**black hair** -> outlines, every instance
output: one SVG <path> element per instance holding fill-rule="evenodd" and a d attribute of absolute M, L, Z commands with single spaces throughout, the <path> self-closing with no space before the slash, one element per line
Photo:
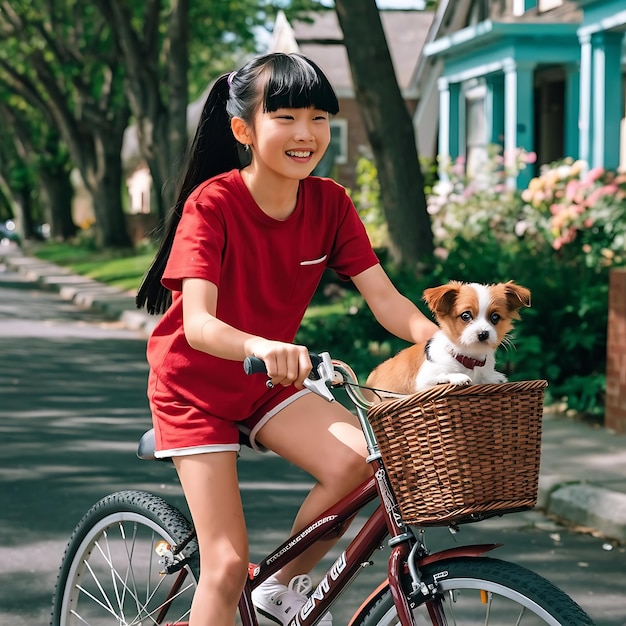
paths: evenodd
<path fill-rule="evenodd" d="M 202 111 L 195 137 L 189 149 L 187 163 L 176 202 L 169 215 L 158 251 L 140 286 L 136 299 L 137 308 L 146 307 L 149 314 L 163 314 L 171 303 L 171 292 L 162 285 L 161 281 L 171 250 L 176 230 L 181 218 L 186 200 L 196 187 L 211 177 L 246 165 L 249 158 L 233 135 L 230 124 L 232 117 L 241 117 L 250 127 L 261 102 L 264 112 L 272 112 L 282 108 L 315 108 L 335 115 L 339 109 L 336 94 L 322 70 L 310 60 L 299 54 L 272 53 L 253 58 L 240 69 L 230 74 L 223 75 L 217 79 L 210 91 Z"/>

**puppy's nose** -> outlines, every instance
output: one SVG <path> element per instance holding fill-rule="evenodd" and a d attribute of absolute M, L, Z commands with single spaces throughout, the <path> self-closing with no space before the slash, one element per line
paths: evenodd
<path fill-rule="evenodd" d="M 479 341 L 481 342 L 485 342 L 489 337 L 489 332 L 487 331 L 480 331 L 477 336 Z"/>

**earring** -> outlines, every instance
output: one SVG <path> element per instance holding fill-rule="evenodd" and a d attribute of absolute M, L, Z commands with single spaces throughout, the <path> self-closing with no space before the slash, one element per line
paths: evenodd
<path fill-rule="evenodd" d="M 244 144 L 244 150 L 245 152 L 249 152 L 250 148 L 250 145 L 248 144 Z"/>

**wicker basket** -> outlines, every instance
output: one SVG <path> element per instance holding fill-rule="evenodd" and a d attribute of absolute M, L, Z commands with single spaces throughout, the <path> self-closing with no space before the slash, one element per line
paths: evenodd
<path fill-rule="evenodd" d="M 369 410 L 368 416 L 377 439 L 390 482 L 399 504 L 400 513 L 405 523 L 420 526 L 446 525 L 474 521 L 493 516 L 534 507 L 537 499 L 544 392 L 547 382 L 542 380 L 462 387 L 443 384 L 403 398 L 380 403 Z"/>

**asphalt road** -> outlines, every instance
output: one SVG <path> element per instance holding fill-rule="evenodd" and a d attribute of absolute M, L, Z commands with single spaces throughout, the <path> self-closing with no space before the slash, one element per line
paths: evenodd
<path fill-rule="evenodd" d="M 146 373 L 144 337 L 90 311 L 81 311 L 52 294 L 37 289 L 20 277 L 0 266 L 0 493 L 0 626 L 34 626 L 48 624 L 50 599 L 65 545 L 75 524 L 92 504 L 111 491 L 129 488 L 152 490 L 184 509 L 184 501 L 173 470 L 166 464 L 141 461 L 135 457 L 136 442 L 150 424 L 145 395 Z M 430 548 L 448 547 L 456 543 L 502 542 L 504 546 L 493 555 L 519 563 L 544 575 L 576 599 L 601 626 L 626 626 L 626 548 L 590 535 L 573 532 L 533 511 L 464 527 L 455 538 L 445 530 L 431 531 Z M 241 487 L 250 533 L 252 559 L 260 558 L 285 539 L 292 517 L 310 485 L 310 478 L 272 455 L 261 455 L 245 451 L 240 462 Z M 361 575 L 333 610 L 336 626 L 346 625 L 353 610 L 384 575 L 386 551 L 382 551 L 375 564 Z"/>

